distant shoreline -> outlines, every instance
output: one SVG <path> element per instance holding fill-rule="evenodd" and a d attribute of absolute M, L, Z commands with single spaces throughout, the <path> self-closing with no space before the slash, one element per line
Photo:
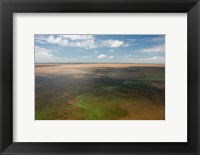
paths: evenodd
<path fill-rule="evenodd" d="M 139 64 L 133 63 L 135 64 L 127 63 L 67 63 L 69 64 L 65 63 L 45 63 L 47 64 L 42 63 L 40 64 L 35 64 L 35 67 L 59 67 L 57 66 L 68 67 L 66 68 L 70 67 L 75 68 L 73 67 L 78 68 L 86 68 L 93 67 L 97 68 L 106 67 L 116 68 L 117 67 L 121 68 L 130 67 L 165 67 L 165 64 Z"/>
<path fill-rule="evenodd" d="M 64 64 L 139 64 L 146 65 L 144 64 L 148 65 L 155 64 L 166 65 L 162 63 L 94 63 L 96 62 L 92 63 L 84 63 L 78 62 L 76 63 L 34 63 L 37 65 L 50 65 L 50 64 L 54 65 L 59 64 L 57 65 Z"/>

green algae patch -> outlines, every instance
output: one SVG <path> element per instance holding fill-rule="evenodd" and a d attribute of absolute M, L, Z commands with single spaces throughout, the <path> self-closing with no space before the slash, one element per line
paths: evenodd
<path fill-rule="evenodd" d="M 125 116 L 127 113 L 126 111 L 119 108 L 118 106 L 123 100 L 115 96 L 115 97 L 103 95 L 102 96 L 98 96 L 90 94 L 86 95 L 81 95 L 77 97 L 77 106 L 85 110 L 86 118 L 84 119 L 91 120 L 109 120 L 118 119 L 121 117 Z"/>
<path fill-rule="evenodd" d="M 102 88 L 107 91 L 109 92 L 113 92 L 112 91 L 117 89 L 119 87 L 117 86 L 103 86 Z"/>

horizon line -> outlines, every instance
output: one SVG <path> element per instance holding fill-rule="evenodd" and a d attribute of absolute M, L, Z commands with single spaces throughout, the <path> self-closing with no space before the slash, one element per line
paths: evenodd
<path fill-rule="evenodd" d="M 35 62 L 35 64 L 161 64 L 165 65 L 165 63 L 119 63 L 115 62 L 111 63 L 105 62 L 45 62 L 47 63 L 39 62 Z"/>

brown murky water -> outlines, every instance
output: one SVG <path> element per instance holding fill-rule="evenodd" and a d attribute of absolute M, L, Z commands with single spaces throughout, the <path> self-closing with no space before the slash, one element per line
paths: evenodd
<path fill-rule="evenodd" d="M 36 75 L 35 78 L 35 119 L 38 120 L 161 120 L 165 119 L 165 69 L 164 65 L 148 64 L 48 64 L 38 64 L 35 68 Z"/>

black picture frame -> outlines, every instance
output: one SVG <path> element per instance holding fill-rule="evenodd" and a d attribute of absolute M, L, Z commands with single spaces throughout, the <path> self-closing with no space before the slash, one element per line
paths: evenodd
<path fill-rule="evenodd" d="M 153 154 L 168 154 L 193 155 L 200 154 L 200 105 L 199 101 L 200 97 L 199 93 L 200 85 L 200 35 L 200 4 L 199 0 L 0 0 L 0 150 L 1 154 L 17 154 L 15 155 L 24 154 L 73 154 L 96 154 L 100 155 L 115 154 L 123 155 L 130 154 L 138 155 Z M 50 13 L 85 12 L 92 13 L 96 12 L 119 13 L 132 12 L 139 13 L 187 13 L 187 21 L 188 26 L 187 30 L 188 40 L 187 38 L 188 47 L 187 51 L 188 57 L 188 62 L 187 66 L 188 72 L 187 78 L 188 96 L 188 142 L 184 143 L 165 143 L 120 143 L 122 142 L 114 143 L 79 143 L 81 142 L 73 143 L 57 143 L 53 142 L 49 143 L 35 143 L 31 142 L 27 143 L 17 142 L 13 142 L 13 13 Z"/>

